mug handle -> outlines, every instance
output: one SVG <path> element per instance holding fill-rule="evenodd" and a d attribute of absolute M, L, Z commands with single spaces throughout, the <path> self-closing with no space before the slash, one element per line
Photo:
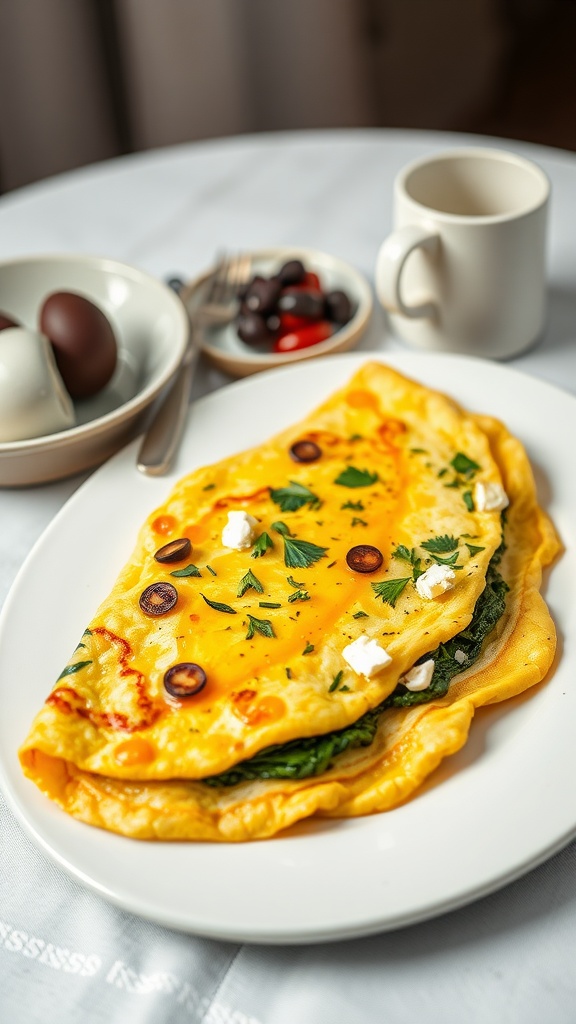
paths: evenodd
<path fill-rule="evenodd" d="M 377 294 L 384 308 L 393 313 L 399 313 L 409 318 L 432 317 L 437 314 L 437 306 L 433 301 L 415 305 L 407 305 L 403 300 L 401 292 L 402 271 L 409 256 L 416 248 L 422 248 L 433 254 L 438 250 L 440 236 L 416 225 L 410 225 L 399 229 L 387 237 L 380 249 L 377 258 L 375 276 Z"/>

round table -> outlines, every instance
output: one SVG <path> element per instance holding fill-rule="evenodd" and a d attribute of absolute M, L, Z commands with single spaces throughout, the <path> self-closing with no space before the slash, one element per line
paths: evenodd
<path fill-rule="evenodd" d="M 575 844 L 513 884 L 469 906 L 422 924 L 380 936 L 323 946 L 269 949 L 197 938 L 173 932 L 123 912 L 67 876 L 38 851 L 0 798 L 2 873 L 0 884 L 0 1003 L 3 1019 L 19 1024 L 57 1014 L 59 1021 L 202 1022 L 206 1024 L 368 1024 L 374 1021 L 484 1024 L 490 1020 L 521 1024 L 572 1024 L 576 1017 L 576 907 Z M 282 245 L 307 246 L 325 250 L 350 262 L 372 279 L 377 249 L 391 227 L 392 183 L 397 170 L 417 156 L 455 146 L 487 144 L 512 150 L 536 160 L 552 179 L 552 200 L 549 242 L 549 315 L 545 336 L 535 348 L 512 361 L 514 366 L 576 393 L 576 155 L 511 141 L 431 132 L 371 130 L 273 134 L 197 143 L 114 160 L 33 185 L 0 198 L 0 259 L 40 252 L 90 253 L 121 259 L 161 277 L 193 277 L 211 263 L 218 249 L 242 250 Z M 0 602 L 4 599 L 18 569 L 36 539 L 88 473 L 42 487 L 0 491 Z M 382 352 L 401 351 L 404 345 L 390 334 L 378 307 L 360 349 Z M 193 389 L 195 397 L 224 385 L 228 378 L 201 362 Z"/>

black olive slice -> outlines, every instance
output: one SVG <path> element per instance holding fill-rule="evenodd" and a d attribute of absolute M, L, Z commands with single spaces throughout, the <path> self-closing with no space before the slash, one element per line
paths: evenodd
<path fill-rule="evenodd" d="M 166 614 L 176 605 L 178 598 L 178 593 L 175 587 L 171 584 L 167 582 L 157 582 L 147 587 L 142 593 L 139 600 L 140 607 L 147 615 L 156 616 L 160 616 Z"/>
<path fill-rule="evenodd" d="M 187 538 L 182 538 L 171 541 L 157 550 L 154 557 L 159 563 L 171 563 L 181 561 L 189 557 L 192 550 L 191 541 Z"/>
<path fill-rule="evenodd" d="M 350 569 L 357 572 L 366 573 L 370 573 L 374 572 L 380 568 L 383 562 L 383 556 L 379 549 L 370 545 L 358 545 L 353 547 L 347 552 L 346 561 Z"/>
<path fill-rule="evenodd" d="M 302 440 L 294 443 L 289 450 L 289 454 L 294 461 L 302 463 L 309 463 L 318 460 L 322 454 L 322 450 L 315 442 L 308 440 Z"/>
<path fill-rule="evenodd" d="M 168 670 L 164 676 L 164 686 L 167 692 L 172 696 L 178 698 L 184 698 L 193 696 L 201 691 L 206 684 L 207 680 L 206 674 L 199 664 L 192 663 L 179 663 Z"/>

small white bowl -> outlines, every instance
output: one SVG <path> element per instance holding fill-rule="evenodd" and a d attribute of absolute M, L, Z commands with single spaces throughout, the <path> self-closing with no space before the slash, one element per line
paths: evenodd
<path fill-rule="evenodd" d="M 118 362 L 112 381 L 94 397 L 75 402 L 76 426 L 58 432 L 25 440 L 0 443 L 0 486 L 20 486 L 41 483 L 71 475 L 101 463 L 132 438 L 142 426 L 148 408 L 178 368 L 186 346 L 189 330 L 187 314 L 180 300 L 168 286 L 140 270 L 107 258 L 78 255 L 45 255 L 26 257 L 12 261 L 0 262 L 0 310 L 30 329 L 37 329 L 39 311 L 47 294 L 60 290 L 78 292 L 97 304 L 110 319 L 118 344 Z"/>
<path fill-rule="evenodd" d="M 278 270 L 283 263 L 290 259 L 300 259 L 307 270 L 317 272 L 324 290 L 342 289 L 350 296 L 354 311 L 352 319 L 324 341 L 299 351 L 284 353 L 263 352 L 244 343 L 239 337 L 233 322 L 220 329 L 199 327 L 202 350 L 217 367 L 235 377 L 242 377 L 264 370 L 351 349 L 359 341 L 369 322 L 373 307 L 372 291 L 365 277 L 350 265 L 334 256 L 314 249 L 291 247 L 280 247 L 247 253 L 252 262 L 251 272 L 268 275 Z M 190 282 L 182 289 L 180 296 L 193 322 L 195 312 L 202 300 L 202 287 L 211 270 Z"/>

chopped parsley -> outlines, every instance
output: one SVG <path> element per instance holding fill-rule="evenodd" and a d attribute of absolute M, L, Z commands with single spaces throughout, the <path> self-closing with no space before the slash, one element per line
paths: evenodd
<path fill-rule="evenodd" d="M 332 692 L 337 689 L 342 679 L 343 674 L 343 670 L 340 670 L 334 677 L 332 682 L 329 688 L 328 692 Z"/>
<path fill-rule="evenodd" d="M 367 613 L 361 610 L 355 613 L 351 616 L 355 619 L 357 619 L 365 617 L 369 617 Z"/>
<path fill-rule="evenodd" d="M 485 550 L 485 547 L 472 545 L 466 542 L 465 546 L 469 549 L 470 556 L 473 556 L 481 551 Z"/>
<path fill-rule="evenodd" d="M 77 672 L 89 665 L 92 664 L 92 660 L 84 660 L 65 667 L 58 677 L 58 681 L 59 680 Z"/>
<path fill-rule="evenodd" d="M 456 472 L 469 478 L 482 467 L 462 452 L 458 452 L 451 461 L 450 464 Z"/>
<path fill-rule="evenodd" d="M 415 580 L 425 572 L 421 567 L 421 558 L 416 556 L 415 548 L 409 549 L 404 545 L 398 545 L 392 553 L 392 556 L 407 562 L 412 566 L 413 570 L 412 578 Z"/>
<path fill-rule="evenodd" d="M 260 601 L 259 603 L 259 607 L 275 609 L 282 607 L 281 603 L 276 602 L 272 602 Z"/>
<path fill-rule="evenodd" d="M 348 501 L 341 505 L 341 510 L 349 509 L 355 511 L 364 511 L 365 507 L 361 501 L 356 502 Z"/>
<path fill-rule="evenodd" d="M 201 573 L 198 567 L 194 564 L 190 564 L 185 567 L 171 572 L 170 571 L 170 575 L 174 577 L 201 577 Z"/>
<path fill-rule="evenodd" d="M 256 618 L 248 613 L 249 627 L 246 635 L 246 639 L 252 639 L 256 632 L 265 637 L 271 638 L 275 638 L 274 630 L 270 620 Z"/>
<path fill-rule="evenodd" d="M 255 558 L 263 556 L 267 550 L 275 547 L 272 540 L 267 532 L 263 532 L 256 540 L 250 557 Z"/>
<path fill-rule="evenodd" d="M 475 508 L 473 497 L 471 491 L 468 490 L 462 494 L 463 500 L 469 512 L 474 512 Z"/>
<path fill-rule="evenodd" d="M 237 614 L 237 612 L 230 606 L 226 604 L 218 602 L 212 601 L 203 594 L 201 595 L 204 601 L 212 608 L 217 611 L 222 612 L 229 614 Z"/>
<path fill-rule="evenodd" d="M 301 540 L 282 534 L 284 545 L 284 562 L 287 567 L 296 568 L 305 568 L 309 567 L 325 555 L 328 548 L 319 546 L 311 542 Z M 275 524 L 276 529 L 279 524 Z"/>
<path fill-rule="evenodd" d="M 359 469 L 350 465 L 335 479 L 334 483 L 351 488 L 355 488 L 369 486 L 377 482 L 379 477 L 377 472 L 372 473 L 366 469 Z"/>
<path fill-rule="evenodd" d="M 301 582 L 295 581 L 293 577 L 291 575 L 287 577 L 287 581 L 289 585 L 295 589 L 299 589 L 305 585 L 303 581 Z"/>
<path fill-rule="evenodd" d="M 282 521 L 276 521 L 270 525 L 272 529 L 283 536 L 293 537 L 292 532 L 288 526 Z"/>
<path fill-rule="evenodd" d="M 368 526 L 367 522 L 362 519 L 358 517 L 353 517 L 351 524 L 352 527 L 359 525 L 361 525 Z"/>
<path fill-rule="evenodd" d="M 275 504 L 278 504 L 282 512 L 296 511 L 307 504 L 313 509 L 318 509 L 321 505 L 321 501 L 315 494 L 302 484 L 291 480 L 288 487 L 274 489 L 270 488 L 270 497 Z"/>
<path fill-rule="evenodd" d="M 206 567 L 210 573 L 214 576 L 217 576 L 217 574 L 215 570 L 209 565 L 207 563 Z"/>
<path fill-rule="evenodd" d="M 315 647 L 312 643 L 308 643 L 304 649 L 302 653 L 304 655 L 310 654 L 314 651 Z"/>
<path fill-rule="evenodd" d="M 409 576 L 408 578 L 402 578 L 386 580 L 378 583 L 372 583 L 371 586 L 377 596 L 382 598 L 383 602 L 389 604 L 394 607 L 397 600 L 410 580 Z"/>
<path fill-rule="evenodd" d="M 215 483 L 210 483 L 208 484 L 201 489 L 204 491 L 208 491 L 215 488 Z"/>
<path fill-rule="evenodd" d="M 437 536 L 422 543 L 420 546 L 431 554 L 443 554 L 455 551 L 458 547 L 458 540 L 453 536 L 445 534 L 446 535 Z"/>
<path fill-rule="evenodd" d="M 456 569 L 461 569 L 462 567 L 455 564 L 460 553 L 456 550 L 453 554 L 446 558 L 443 558 L 433 553 L 432 557 L 437 564 L 450 566 Z"/>
<path fill-rule="evenodd" d="M 264 588 L 262 584 L 250 569 L 249 569 L 247 573 L 242 577 L 239 583 L 237 593 L 238 598 L 242 597 L 249 589 L 253 589 L 259 593 L 263 593 Z"/>

